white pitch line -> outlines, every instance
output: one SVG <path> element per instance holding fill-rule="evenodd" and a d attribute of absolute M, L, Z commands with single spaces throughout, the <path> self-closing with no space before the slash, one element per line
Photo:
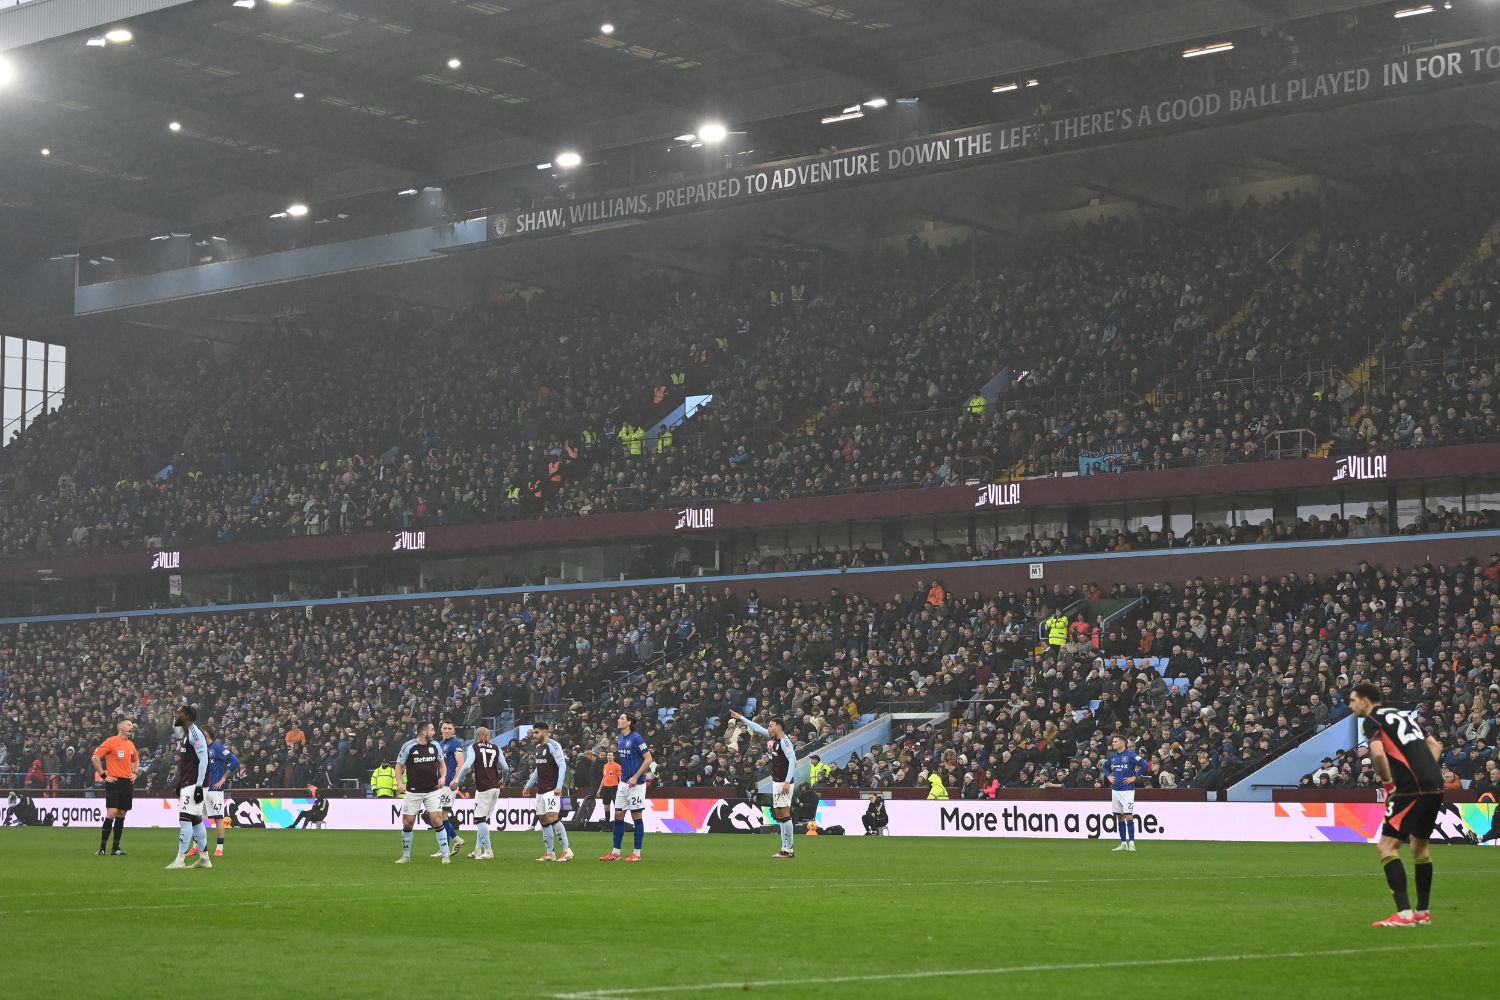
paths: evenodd
<path fill-rule="evenodd" d="M 1490 947 L 1490 942 L 1421 944 L 1402 947 L 1395 946 L 1230 955 L 1008 966 L 977 969 L 925 970 L 916 972 L 769 980 L 743 980 L 685 985 L 651 986 L 551 994 L 554 1000 L 605 1000 L 649 994 L 738 990 L 778 987 L 793 987 L 956 977 L 991 976 L 1068 971 L 1090 971 L 1127 968 L 1331 957 L 1389 952 Z"/>
<path fill-rule="evenodd" d="M 0 919 L 11 916 L 27 914 L 37 915 L 42 914 L 72 913 L 127 912 L 187 908 L 217 908 L 233 906 L 273 908 L 276 904 L 270 901 L 199 901 L 165 904 L 132 904 L 105 906 L 12 909 L 0 911 Z"/>
<path fill-rule="evenodd" d="M 1230 875 L 1113 877 L 1065 879 L 966 879 L 944 880 L 896 880 L 877 878 L 813 878 L 790 881 L 757 883 L 756 888 L 776 890 L 872 885 L 913 887 L 1082 884 L 1181 881 L 1277 880 L 1297 878 L 1317 879 L 1369 878 L 1369 872 Z M 10 899 L 141 892 L 140 887 L 116 887 L 95 889 L 82 887 L 75 889 L 67 889 L 7 894 Z M 308 882 L 229 884 L 215 887 L 239 893 L 307 888 Z M 631 892 L 666 891 L 678 885 L 703 886 L 708 878 L 669 878 L 631 887 Z M 373 881 L 340 882 L 340 888 L 386 887 L 394 894 L 406 894 L 411 886 L 382 879 Z M 561 885 L 548 892 L 595 891 L 590 887 Z M 1466 873 L 1465 877 L 1500 875 L 1498 870 Z M 487 866 L 486 871 L 504 872 L 508 868 Z M 537 870 L 527 864 L 526 870 Z"/>
<path fill-rule="evenodd" d="M 1262 881 L 1292 879 L 1370 878 L 1369 872 L 1355 872 L 1178 876 L 1103 877 L 1020 879 L 896 880 L 876 878 L 832 879 L 811 878 L 792 881 L 762 882 L 753 887 L 769 891 L 871 885 L 905 887 L 966 887 L 1044 885 L 1086 885 L 1120 883 Z M 83 888 L 6 894 L 9 899 L 141 892 L 140 887 L 112 887 L 99 889 Z M 709 875 L 704 877 L 659 879 L 630 887 L 632 892 L 665 892 L 682 885 L 701 887 L 713 881 Z M 238 894 L 307 888 L 308 882 L 232 884 L 214 886 Z M 411 885 L 382 880 L 342 882 L 338 885 L 343 889 L 384 888 L 391 894 L 407 894 Z M 548 893 L 595 892 L 592 886 L 562 884 L 547 889 Z M 1500 876 L 1500 869 L 1465 872 L 1464 879 Z M 505 866 L 488 866 L 486 871 L 503 872 L 514 870 Z M 0 910 L 0 916 L 20 910 Z M 523 865 L 526 870 L 537 871 L 529 865 Z M 63 912 L 56 909 L 39 912 Z"/>

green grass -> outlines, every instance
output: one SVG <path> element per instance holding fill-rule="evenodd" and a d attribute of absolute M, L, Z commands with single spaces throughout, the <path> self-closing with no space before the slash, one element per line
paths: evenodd
<path fill-rule="evenodd" d="M 163 871 L 175 848 L 175 831 L 127 830 L 125 858 L 94 857 L 98 833 L 85 830 L 0 830 L 0 949 L 7 994 L 31 999 L 100 990 L 115 998 L 202 987 L 215 997 L 370 997 L 396 994 L 536 996 L 607 991 L 608 996 L 723 996 L 744 990 L 777 997 L 1060 997 L 1122 993 L 1141 997 L 1346 997 L 1389 981 L 1377 968 L 1403 967 L 1424 995 L 1460 996 L 1492 978 L 1500 886 L 1500 850 L 1435 846 L 1434 927 L 1390 932 L 1367 926 L 1392 908 L 1372 847 L 1145 843 L 1135 855 L 1111 853 L 1109 841 L 1056 841 L 799 838 L 797 860 L 773 863 L 774 838 L 730 835 L 647 837 L 645 864 L 598 864 L 607 834 L 573 834 L 577 863 L 538 865 L 539 835 L 496 835 L 496 862 L 438 865 L 432 834 L 419 832 L 413 865 L 394 866 L 400 839 L 391 833 L 232 830 L 228 855 L 211 871 Z"/>

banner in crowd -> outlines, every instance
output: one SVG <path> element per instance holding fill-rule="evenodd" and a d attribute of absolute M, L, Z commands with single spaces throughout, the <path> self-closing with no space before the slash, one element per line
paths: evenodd
<path fill-rule="evenodd" d="M 1375 843 L 1385 807 L 1378 803 L 1276 803 L 1140 802 L 1137 811 L 1139 839 L 1186 841 Z M 906 836 L 1066 839 L 1108 839 L 1116 834 L 1109 801 L 956 801 L 894 800 L 887 803 L 889 835 Z M 322 799 L 327 814 L 319 822 L 320 801 L 312 798 L 253 797 L 248 794 L 232 802 L 233 825 L 241 828 L 282 829 L 310 825 L 329 830 L 400 830 L 401 799 Z M 698 798 L 648 798 L 644 819 L 649 834 L 752 833 L 773 824 L 767 809 L 736 799 Z M 12 793 L 0 807 L 0 826 L 98 827 L 103 819 L 104 799 L 28 797 Z M 1500 843 L 1494 803 L 1445 804 L 1433 840 L 1442 843 Z M 863 834 L 864 799 L 822 801 L 815 820 L 822 830 L 841 826 L 846 834 Z M 178 820 L 176 799 L 138 799 L 125 824 L 130 827 L 176 828 Z M 489 821 L 497 832 L 536 829 L 533 798 L 500 799 Z M 603 820 L 602 804 L 590 797 L 579 802 L 564 800 L 564 820 L 570 827 L 580 823 L 580 804 L 591 822 Z M 455 808 L 455 819 L 465 830 L 475 826 L 474 799 L 460 799 Z"/>
<path fill-rule="evenodd" d="M 1106 448 L 1092 450 L 1080 448 L 1078 460 L 1078 475 L 1087 476 L 1108 473 L 1120 473 L 1123 469 L 1123 464 L 1127 458 L 1138 459 L 1138 452 L 1133 451 L 1127 445 L 1117 445 Z"/>
<path fill-rule="evenodd" d="M 1205 90 L 1064 113 L 806 157 L 796 161 L 632 191 L 616 191 L 552 206 L 489 215 L 486 229 L 491 240 L 564 233 L 671 214 L 715 208 L 887 178 L 911 176 L 968 164 L 1056 152 L 1089 144 L 1236 122 L 1262 116 L 1294 113 L 1500 79 L 1500 44 L 1485 40 L 1447 51 L 1415 53 L 1310 71 L 1304 66 L 1284 75 Z"/>

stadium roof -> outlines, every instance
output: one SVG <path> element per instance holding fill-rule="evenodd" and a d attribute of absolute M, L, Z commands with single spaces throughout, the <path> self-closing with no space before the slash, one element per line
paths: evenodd
<path fill-rule="evenodd" d="M 1033 69 L 1166 42 L 1203 39 L 1284 19 L 1363 5 L 1345 0 L 935 0 L 398 0 L 200 0 L 13 48 L 38 23 L 34 13 L 62 0 L 40 0 L 0 10 L 0 44 L 16 71 L 0 101 L 0 241 L 27 255 L 282 208 L 292 200 L 341 198 L 548 159 L 560 148 L 602 149 L 683 132 L 709 116 L 742 123 Z M 128 42 L 104 39 L 110 28 L 129 31 Z"/>

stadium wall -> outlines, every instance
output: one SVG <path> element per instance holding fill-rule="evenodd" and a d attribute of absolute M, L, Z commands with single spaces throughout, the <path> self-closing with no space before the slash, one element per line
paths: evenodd
<path fill-rule="evenodd" d="M 141 617 L 223 614 L 265 610 L 291 610 L 314 614 L 316 609 L 349 605 L 377 606 L 451 599 L 460 603 L 494 597 L 527 599 L 545 595 L 582 595 L 679 586 L 742 597 L 754 588 L 765 599 L 811 600 L 825 598 L 831 589 L 878 599 L 906 598 L 918 582 L 940 581 L 951 594 L 1002 590 L 1021 591 L 1034 587 L 1130 584 L 1220 576 L 1304 574 L 1356 569 L 1362 559 L 1383 567 L 1454 563 L 1500 550 L 1500 529 L 1414 536 L 1245 545 L 963 562 L 700 577 L 672 577 L 392 595 L 0 618 L 0 625 L 27 625 Z"/>
<path fill-rule="evenodd" d="M 1023 480 L 1003 485 L 1014 489 L 991 492 L 986 485 L 812 497 L 783 501 L 547 519 L 523 520 L 429 528 L 421 532 L 420 546 L 411 546 L 395 531 L 342 536 L 300 537 L 274 541 L 193 548 L 174 553 L 170 571 L 189 574 L 348 559 L 431 558 L 550 545 L 569 545 L 660 538 L 782 526 L 888 520 L 922 516 L 1107 504 L 1218 494 L 1266 494 L 1344 486 L 1371 487 L 1413 480 L 1494 475 L 1500 468 L 1500 442 L 1393 453 L 1351 475 L 1342 459 L 1307 459 L 1128 473 Z M 94 556 L 59 556 L 0 562 L 0 583 L 33 583 L 42 575 L 73 579 L 128 576 L 158 571 L 155 551 Z"/>
<path fill-rule="evenodd" d="M 1137 805 L 1138 836 L 1140 840 L 1307 843 L 1375 843 L 1383 817 L 1382 802 L 1228 803 L 1157 801 Z M 1096 840 L 1116 835 L 1109 801 L 1072 799 L 1048 801 L 889 801 L 889 834 L 895 836 L 962 837 Z M 647 831 L 655 834 L 752 833 L 775 828 L 766 808 L 739 800 L 716 798 L 649 798 L 644 819 Z M 0 826 L 96 827 L 103 821 L 103 799 L 13 797 L 0 808 Z M 396 799 L 329 799 L 325 830 L 398 831 L 401 825 L 401 801 Z M 244 798 L 233 802 L 233 824 L 243 828 L 287 829 L 315 802 L 312 798 Z M 1444 806 L 1434 839 L 1440 842 L 1471 842 L 1486 835 L 1494 824 L 1494 803 L 1449 803 Z M 820 831 L 839 826 L 848 834 L 862 834 L 863 799 L 844 799 L 820 803 L 816 822 Z M 177 828 L 179 803 L 174 799 L 137 799 L 126 826 L 144 828 Z M 535 827 L 534 799 L 523 798 L 500 799 L 490 823 L 498 831 L 527 831 Z M 474 825 L 472 800 L 461 800 L 455 818 L 464 829 Z M 565 800 L 564 820 L 571 826 L 582 823 L 576 802 Z M 584 799 L 590 823 L 603 818 L 601 804 Z"/>

